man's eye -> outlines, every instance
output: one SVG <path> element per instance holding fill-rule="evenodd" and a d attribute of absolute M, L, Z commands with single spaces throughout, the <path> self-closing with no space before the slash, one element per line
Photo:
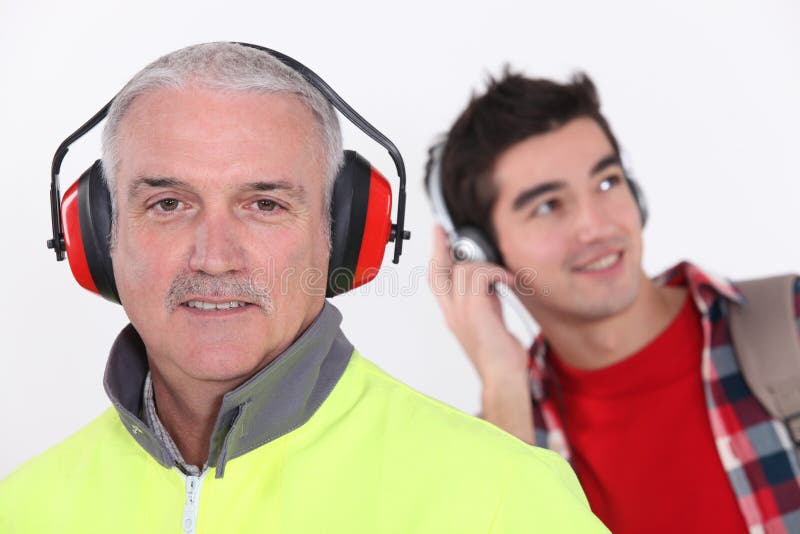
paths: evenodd
<path fill-rule="evenodd" d="M 167 212 L 176 210 L 180 205 L 180 201 L 170 198 L 169 198 L 158 201 L 156 204 L 157 208 L 161 211 Z"/>
<path fill-rule="evenodd" d="M 555 199 L 551 199 L 540 204 L 533 210 L 533 215 L 536 216 L 546 215 L 554 211 L 559 205 L 559 201 Z"/>
<path fill-rule="evenodd" d="M 606 191 L 620 184 L 622 179 L 617 175 L 613 175 L 605 178 L 600 182 L 599 187 L 601 191 Z"/>
<path fill-rule="evenodd" d="M 270 212 L 275 210 L 280 207 L 275 201 L 268 199 L 261 199 L 255 202 L 257 208 L 261 211 Z"/>

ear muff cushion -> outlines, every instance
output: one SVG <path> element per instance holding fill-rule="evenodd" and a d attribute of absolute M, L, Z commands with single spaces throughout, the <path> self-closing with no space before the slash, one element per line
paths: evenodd
<path fill-rule="evenodd" d="M 87 264 L 98 293 L 106 299 L 116 303 L 120 303 L 114 277 L 110 251 L 111 225 L 111 201 L 109 191 L 103 178 L 101 161 L 97 160 L 80 178 L 78 182 L 78 209 L 80 228 L 84 252 Z"/>
<path fill-rule="evenodd" d="M 371 166 L 366 160 L 355 152 L 347 150 L 344 154 L 344 163 L 335 180 L 331 204 L 331 250 L 326 295 L 329 298 L 350 290 L 353 285 L 365 227 L 368 204 Z"/>
<path fill-rule="evenodd" d="M 458 238 L 470 240 L 474 246 L 481 250 L 487 262 L 503 265 L 502 259 L 497 249 L 493 244 L 492 240 L 487 237 L 484 232 L 477 228 L 472 226 L 468 226 L 457 229 Z"/>

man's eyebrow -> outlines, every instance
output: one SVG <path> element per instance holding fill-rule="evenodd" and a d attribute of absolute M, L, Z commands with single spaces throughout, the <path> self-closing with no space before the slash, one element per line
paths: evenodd
<path fill-rule="evenodd" d="M 306 196 L 306 189 L 301 185 L 294 184 L 285 180 L 276 180 L 274 181 L 259 181 L 247 183 L 240 187 L 242 191 L 249 192 L 260 192 L 283 191 L 296 200 L 304 200 Z"/>
<path fill-rule="evenodd" d="M 520 193 L 514 200 L 512 207 L 513 211 L 518 211 L 541 195 L 563 188 L 565 184 L 561 181 L 553 181 L 535 186 Z M 619 157 L 615 154 L 609 154 L 597 162 L 591 169 L 590 174 L 593 176 L 614 165 L 621 165 Z"/>
<path fill-rule="evenodd" d="M 244 184 L 239 189 L 245 192 L 254 192 L 285 191 L 292 197 L 299 200 L 303 200 L 307 194 L 303 186 L 293 184 L 285 180 L 277 180 L 275 181 L 257 181 Z M 175 178 L 167 177 L 140 177 L 132 182 L 128 189 L 129 196 L 133 197 L 146 187 L 155 188 L 178 188 L 186 190 L 191 190 L 192 186 L 188 183 Z"/>
<path fill-rule="evenodd" d="M 132 182 L 128 189 L 129 198 L 137 195 L 140 191 L 146 187 L 155 188 L 172 188 L 191 189 L 191 186 L 187 183 L 175 178 L 165 177 L 139 177 Z"/>
<path fill-rule="evenodd" d="M 611 166 L 617 165 L 621 165 L 620 158 L 615 154 L 609 154 L 597 162 L 593 167 L 590 172 L 591 176 L 599 173 Z"/>
<path fill-rule="evenodd" d="M 565 186 L 564 182 L 558 181 L 553 181 L 541 184 L 525 190 L 518 194 L 513 203 L 512 206 L 513 211 L 519 211 L 538 197 L 547 193 L 561 189 Z"/>

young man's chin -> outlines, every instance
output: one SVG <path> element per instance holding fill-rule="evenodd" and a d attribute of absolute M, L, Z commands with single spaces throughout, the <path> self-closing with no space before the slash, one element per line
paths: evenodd
<path fill-rule="evenodd" d="M 579 310 L 579 313 L 588 319 L 592 319 L 596 320 L 609 318 L 622 313 L 629 309 L 635 302 L 639 294 L 639 288 L 638 283 L 634 280 L 629 280 L 623 286 L 603 288 L 605 291 L 600 291 L 593 295 L 588 296 L 576 306 Z"/>
<path fill-rule="evenodd" d="M 629 280 L 627 284 L 620 287 L 598 286 L 598 284 L 575 284 L 571 286 L 566 285 L 562 288 L 554 287 L 549 290 L 548 294 L 540 294 L 524 299 L 535 318 L 537 314 L 546 315 L 557 321 L 563 321 L 569 323 L 579 323 L 606 319 L 624 312 L 632 306 L 638 297 L 639 293 L 639 283 L 635 280 Z"/>

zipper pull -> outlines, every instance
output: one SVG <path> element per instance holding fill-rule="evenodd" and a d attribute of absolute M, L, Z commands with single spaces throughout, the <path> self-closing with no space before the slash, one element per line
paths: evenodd
<path fill-rule="evenodd" d="M 188 534 L 192 534 L 195 532 L 197 515 L 197 500 L 200 484 L 200 477 L 194 476 L 186 476 L 185 482 L 186 484 L 186 500 L 182 523 L 183 530 Z"/>

